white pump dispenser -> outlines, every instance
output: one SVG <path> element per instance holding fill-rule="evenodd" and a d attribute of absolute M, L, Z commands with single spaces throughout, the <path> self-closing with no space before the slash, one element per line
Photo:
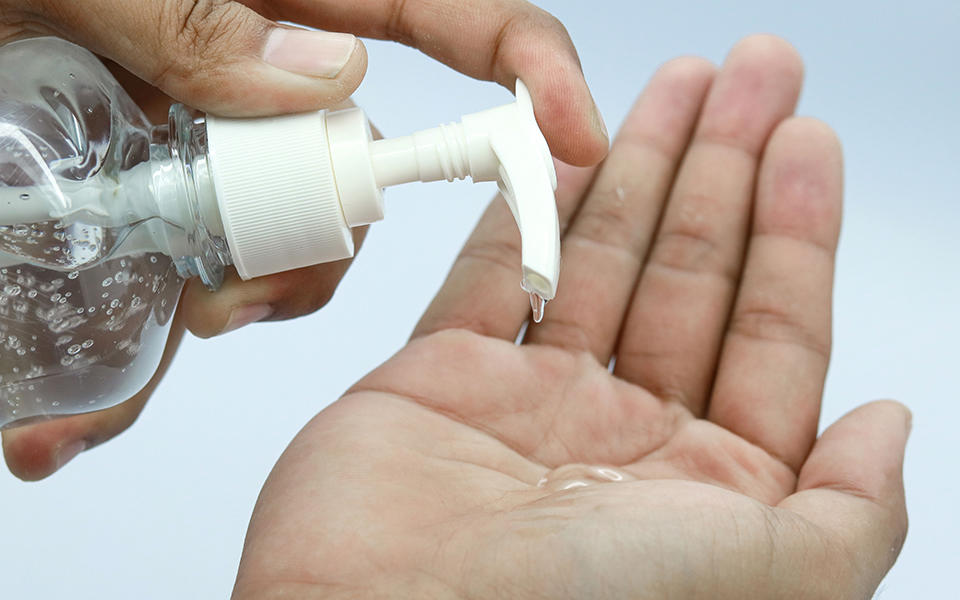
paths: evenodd
<path fill-rule="evenodd" d="M 198 155 L 193 170 L 197 215 L 185 203 L 182 175 L 166 161 L 145 162 L 119 174 L 118 178 L 59 183 L 63 202 L 51 203 L 25 186 L 0 188 L 4 208 L 0 213 L 0 224 L 11 225 L 61 219 L 75 212 L 108 227 L 160 216 L 165 223 L 183 225 L 199 216 L 209 237 L 225 239 L 232 264 L 244 279 L 351 257 L 355 253 L 350 229 L 383 219 L 383 188 L 404 183 L 470 178 L 475 182 L 496 181 L 519 227 L 521 238 L 522 288 L 530 293 L 537 322 L 545 302 L 556 295 L 559 264 L 560 239 L 554 193 L 557 183 L 553 160 L 535 119 L 530 96 L 524 84 L 517 80 L 515 103 L 464 116 L 461 123 L 444 125 L 403 137 L 373 141 L 368 118 L 360 108 L 259 118 L 205 117 L 206 152 Z M 190 253 L 163 228 L 149 227 L 130 236 L 111 256 L 158 250 L 176 256 Z M 0 268 L 19 259 L 0 256 Z M 212 193 L 202 193 L 206 179 L 212 181 Z"/>
<path fill-rule="evenodd" d="M 373 141 L 367 116 L 358 108 L 257 119 L 207 118 L 208 156 L 225 237 L 240 276 L 247 278 L 349 257 L 354 253 L 350 228 L 381 220 L 384 214 L 382 188 L 407 182 L 463 179 L 469 175 L 474 182 L 496 181 L 520 229 L 522 249 L 522 288 L 545 301 L 556 296 L 560 242 L 554 193 L 557 183 L 553 160 L 535 120 L 530 96 L 523 82 L 516 81 L 517 102 L 465 116 L 460 124 L 443 125 L 404 137 Z"/>
<path fill-rule="evenodd" d="M 160 362 L 184 280 L 196 276 L 212 290 L 222 285 L 225 267 L 233 263 L 244 279 L 353 256 L 351 228 L 383 219 L 382 188 L 400 183 L 471 177 L 473 181 L 497 181 L 521 230 L 522 287 L 530 293 L 536 321 L 540 319 L 544 302 L 556 294 L 560 241 L 554 195 L 556 176 L 548 148 L 536 124 L 527 88 L 517 81 L 517 102 L 466 116 L 461 122 L 394 139 L 373 141 L 366 116 L 358 109 L 253 119 L 207 117 L 178 104 L 171 107 L 166 124 L 151 125 L 109 71 L 89 51 L 59 38 L 24 39 L 0 46 L 0 196 L 0 429 L 37 419 L 100 410 L 126 400 L 148 383 Z"/>

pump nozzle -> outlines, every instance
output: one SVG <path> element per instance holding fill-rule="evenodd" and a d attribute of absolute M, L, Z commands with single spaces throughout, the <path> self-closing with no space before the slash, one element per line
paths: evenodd
<path fill-rule="evenodd" d="M 408 182 L 463 179 L 469 175 L 474 182 L 496 181 L 521 233 L 522 288 L 543 301 L 556 297 L 560 250 L 559 226 L 554 194 L 557 183 L 553 160 L 535 119 L 530 95 L 525 85 L 517 80 L 517 102 L 465 116 L 459 124 L 443 125 L 407 136 L 358 144 L 357 140 L 369 137 L 369 126 L 360 108 L 328 114 L 327 123 L 331 158 L 346 221 L 352 227 L 383 218 L 381 188 Z"/>
<path fill-rule="evenodd" d="M 517 80 L 517 101 L 513 115 L 494 116 L 491 127 L 490 144 L 500 163 L 498 185 L 504 198 L 510 207 L 521 234 L 522 288 L 531 294 L 535 320 L 539 322 L 544 302 L 555 298 L 559 274 L 560 248 L 559 224 L 554 192 L 558 184 L 553 161 L 546 143 L 536 123 L 529 94 L 523 83 Z"/>

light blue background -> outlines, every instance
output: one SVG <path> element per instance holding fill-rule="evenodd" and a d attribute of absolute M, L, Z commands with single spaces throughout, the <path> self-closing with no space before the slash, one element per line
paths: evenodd
<path fill-rule="evenodd" d="M 823 411 L 824 424 L 866 400 L 893 397 L 910 405 L 916 417 L 905 470 L 912 527 L 901 558 L 881 589 L 881 599 L 944 598 L 955 594 L 960 532 L 960 451 L 957 447 L 960 395 L 956 382 L 960 355 L 960 151 L 960 79 L 956 67 L 960 54 L 960 5 L 955 0 L 871 1 L 554 1 L 539 3 L 564 21 L 579 49 L 587 77 L 613 131 L 652 72 L 663 61 L 679 54 L 699 54 L 718 62 L 737 39 L 750 32 L 773 32 L 795 43 L 806 60 L 808 79 L 799 112 L 823 118 L 837 129 L 846 147 L 847 199 L 836 290 L 835 350 Z M 493 191 L 490 186 L 432 184 L 395 190 L 388 196 L 388 219 L 376 227 L 332 303 L 317 315 L 284 324 L 258 325 L 214 341 L 187 339 L 167 378 L 137 424 L 117 440 L 84 454 L 49 481 L 25 485 L 6 473 L 0 475 L 0 597 L 14 599 L 85 598 L 226 598 L 230 592 L 248 519 L 262 482 L 280 453 L 300 427 L 355 380 L 400 348 Z M 493 85 L 470 80 L 393 43 L 369 43 L 370 73 L 356 97 L 387 135 L 399 135 L 509 100 L 509 95 Z"/>

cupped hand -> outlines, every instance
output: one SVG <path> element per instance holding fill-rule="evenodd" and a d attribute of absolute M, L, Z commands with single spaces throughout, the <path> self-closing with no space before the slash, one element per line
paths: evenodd
<path fill-rule="evenodd" d="M 791 117 L 801 87 L 802 65 L 792 48 L 773 37 L 752 37 L 736 46 L 719 72 L 705 61 L 687 58 L 670 62 L 654 76 L 623 126 L 605 163 L 597 170 L 562 169 L 558 201 L 565 225 L 560 289 L 541 324 L 528 327 L 519 345 L 514 341 L 530 314 L 517 280 L 518 243 L 503 203 L 493 203 L 406 347 L 312 420 L 288 447 L 265 484 L 248 531 L 233 599 L 381 598 L 868 598 L 898 554 L 907 529 L 901 472 L 910 419 L 905 407 L 890 401 L 868 404 L 843 417 L 817 438 L 817 424 L 830 347 L 831 291 L 841 210 L 842 168 L 840 145 L 830 129 L 816 120 Z"/>
<path fill-rule="evenodd" d="M 554 155 L 574 164 L 595 164 L 605 155 L 608 143 L 602 121 L 586 85 L 574 47 L 564 27 L 549 14 L 522 0 L 370 0 L 365 2 L 277 0 L 145 0 L 138 2 L 115 0 L 0 0 L 0 42 L 37 35 L 57 35 L 89 48 L 104 57 L 119 80 L 155 123 L 163 122 L 171 99 L 214 114 L 233 116 L 266 115 L 332 107 L 347 99 L 359 84 L 366 70 L 366 52 L 355 35 L 399 41 L 417 48 L 469 76 L 490 80 L 512 87 L 519 76 L 529 86 L 538 119 Z M 314 312 L 328 302 L 351 261 L 342 261 L 245 281 L 230 273 L 220 291 L 211 295 L 197 280 L 189 283 L 181 302 L 164 365 L 168 363 L 185 326 L 201 338 L 221 334 L 256 321 L 286 319 Z M 162 374 L 163 368 L 146 389 L 131 400 L 113 409 L 3 432 L 4 454 L 11 471 L 25 479 L 45 478 L 80 451 L 111 438 L 132 425 Z M 296 22 L 328 31 L 306 31 L 279 22 Z M 355 232 L 358 244 L 366 228 Z"/>

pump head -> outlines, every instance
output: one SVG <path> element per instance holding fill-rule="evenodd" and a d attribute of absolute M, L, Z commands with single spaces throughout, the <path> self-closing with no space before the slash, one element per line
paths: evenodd
<path fill-rule="evenodd" d="M 516 81 L 516 102 L 467 115 L 457 124 L 444 125 L 398 138 L 373 141 L 368 120 L 361 108 L 256 119 L 206 118 L 211 166 L 224 231 L 240 276 L 247 278 L 353 256 L 354 249 L 349 229 L 383 219 L 383 188 L 409 182 L 463 179 L 468 176 L 475 182 L 496 181 L 519 228 L 521 239 L 522 288 L 546 301 L 556 295 L 560 255 L 559 225 L 554 194 L 557 182 L 552 156 L 534 117 L 533 106 L 526 85 Z"/>

